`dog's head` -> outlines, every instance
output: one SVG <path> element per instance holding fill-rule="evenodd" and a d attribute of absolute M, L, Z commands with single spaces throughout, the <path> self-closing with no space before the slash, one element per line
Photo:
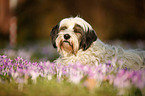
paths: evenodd
<path fill-rule="evenodd" d="M 70 18 L 66 18 L 62 20 L 54 27 L 53 28 L 50 34 L 51 35 L 52 43 L 55 49 L 56 47 L 58 51 L 59 51 L 61 55 L 76 54 L 77 54 L 77 51 L 81 49 L 84 51 L 88 49 L 93 42 L 96 41 L 97 37 L 95 32 L 91 26 L 91 25 L 86 22 L 86 21 L 79 17 L 72 17 Z"/>

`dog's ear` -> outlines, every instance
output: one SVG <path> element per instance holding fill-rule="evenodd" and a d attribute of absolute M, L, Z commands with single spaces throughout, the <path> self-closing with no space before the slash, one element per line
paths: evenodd
<path fill-rule="evenodd" d="M 59 29 L 59 22 L 57 25 L 53 27 L 51 33 L 50 34 L 52 43 L 54 48 L 57 48 L 56 43 L 56 41 L 55 41 L 57 37 Z"/>
<path fill-rule="evenodd" d="M 89 27 L 87 32 L 84 32 L 83 37 L 82 35 L 82 40 L 80 44 L 80 48 L 84 49 L 82 50 L 87 50 L 93 42 L 97 40 L 97 36 L 95 31 L 93 30 L 89 30 Z"/>

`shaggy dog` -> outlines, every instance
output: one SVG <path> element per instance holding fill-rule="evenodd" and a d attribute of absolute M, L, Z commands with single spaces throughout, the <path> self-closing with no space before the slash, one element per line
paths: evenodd
<path fill-rule="evenodd" d="M 118 63 L 119 63 L 121 67 L 125 67 L 133 69 L 139 69 L 144 67 L 145 63 L 145 51 L 137 50 L 124 50 L 123 48 L 109 45 L 105 44 L 100 40 L 97 37 L 96 33 L 91 26 L 91 25 L 81 18 L 79 17 L 74 17 L 69 18 L 66 18 L 62 20 L 54 27 L 53 28 L 50 34 L 51 35 L 52 43 L 54 48 L 57 48 L 57 50 L 60 54 L 60 57 L 56 60 L 53 62 L 63 64 L 65 65 L 80 62 L 78 63 L 85 64 L 104 64 L 109 62 L 110 61 L 115 64 L 116 67 Z"/>

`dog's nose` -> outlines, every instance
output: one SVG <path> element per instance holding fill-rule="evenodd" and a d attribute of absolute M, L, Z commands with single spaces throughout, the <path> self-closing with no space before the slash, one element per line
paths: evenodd
<path fill-rule="evenodd" d="M 64 40 L 65 38 L 66 40 L 70 38 L 70 35 L 69 34 L 65 34 L 64 36 Z"/>

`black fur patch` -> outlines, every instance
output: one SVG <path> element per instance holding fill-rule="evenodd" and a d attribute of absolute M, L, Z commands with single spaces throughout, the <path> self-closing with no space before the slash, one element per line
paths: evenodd
<path fill-rule="evenodd" d="M 54 48 L 57 48 L 56 43 L 55 41 L 58 35 L 59 29 L 59 22 L 57 25 L 53 27 L 51 33 L 50 34 L 52 43 Z"/>
<path fill-rule="evenodd" d="M 84 32 L 83 37 L 82 35 L 82 40 L 80 44 L 80 49 L 81 47 L 84 51 L 88 49 L 93 42 L 97 40 L 97 36 L 95 31 L 94 30 L 90 30 L 89 27 L 87 32 Z"/>

